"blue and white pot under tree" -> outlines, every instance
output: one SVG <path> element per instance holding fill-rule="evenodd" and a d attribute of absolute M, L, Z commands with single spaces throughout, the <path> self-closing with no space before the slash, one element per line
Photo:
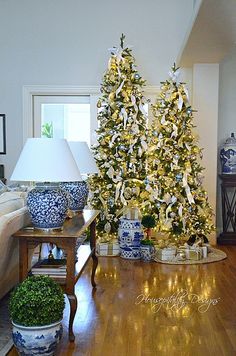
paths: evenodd
<path fill-rule="evenodd" d="M 140 242 L 142 238 L 143 240 L 144 234 L 142 228 L 141 221 L 139 220 L 132 220 L 124 218 L 121 218 L 120 220 L 118 232 L 118 238 L 120 250 L 120 255 L 122 258 L 129 259 L 140 259 Z"/>
<path fill-rule="evenodd" d="M 28 209 L 31 216 L 32 223 L 35 228 L 42 229 L 58 229 L 62 228 L 64 222 L 67 214 L 68 208 L 68 197 L 66 193 L 60 188 L 58 184 L 37 184 L 35 188 L 34 188 L 28 193 L 27 200 Z"/>
<path fill-rule="evenodd" d="M 62 326 L 61 321 L 48 325 L 35 327 L 28 327 L 19 325 L 12 322 L 13 326 L 12 335 L 14 344 L 20 355 L 45 355 L 49 356 L 55 354 L 56 348 L 62 336 L 63 330 Z"/>
<path fill-rule="evenodd" d="M 141 244 L 140 248 L 140 252 L 141 258 L 144 262 L 148 262 L 152 261 L 153 258 L 155 254 L 155 247 L 152 245 L 143 245 Z"/>
<path fill-rule="evenodd" d="M 69 207 L 70 210 L 76 213 L 77 212 L 82 211 L 87 203 L 87 200 L 89 191 L 88 186 L 86 181 L 78 181 L 74 182 L 66 182 L 60 183 L 60 187 L 64 190 L 70 194 Z"/>
<path fill-rule="evenodd" d="M 222 174 L 236 174 L 236 139 L 233 132 L 232 134 L 231 132 L 231 137 L 228 138 L 225 142 L 220 151 L 220 155 L 222 170 Z"/>

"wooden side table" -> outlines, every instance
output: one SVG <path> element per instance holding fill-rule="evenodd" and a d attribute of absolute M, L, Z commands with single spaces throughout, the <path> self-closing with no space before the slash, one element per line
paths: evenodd
<path fill-rule="evenodd" d="M 15 233 L 12 237 L 19 239 L 19 280 L 22 281 L 28 276 L 28 249 L 29 245 L 36 247 L 39 243 L 51 243 L 56 245 L 65 251 L 67 257 L 66 270 L 67 272 L 65 277 L 60 283 L 65 293 L 68 297 L 70 304 L 69 333 L 69 340 L 74 341 L 75 337 L 73 331 L 73 323 L 77 308 L 77 299 L 75 293 L 75 285 L 91 256 L 93 261 L 91 276 L 91 283 L 93 287 L 97 287 L 94 279 L 98 261 L 96 254 L 96 218 L 99 213 L 97 210 L 84 210 L 84 211 L 75 216 L 71 219 L 66 220 L 61 231 L 54 230 L 50 231 L 37 230 L 30 226 L 22 229 Z M 81 236 L 87 227 L 90 227 L 90 245 L 87 246 L 82 244 L 86 238 Z M 76 263 L 75 249 L 78 245 L 78 262 Z M 83 253 L 79 253 L 81 248 Z"/>
<path fill-rule="evenodd" d="M 236 245 L 236 174 L 221 174 L 219 176 L 221 180 L 221 188 L 222 210 L 222 215 L 223 229 L 222 233 L 218 236 L 217 240 L 218 244 L 225 245 Z"/>

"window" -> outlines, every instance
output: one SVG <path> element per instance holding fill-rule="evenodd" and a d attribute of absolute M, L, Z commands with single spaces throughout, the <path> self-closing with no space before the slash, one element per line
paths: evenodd
<path fill-rule="evenodd" d="M 46 96 L 35 95 L 33 98 L 33 123 L 34 131 L 33 133 L 34 137 L 44 137 L 65 138 L 69 141 L 86 141 L 89 146 L 93 144 L 92 139 L 93 132 L 92 131 L 91 117 L 90 96 L 87 95 L 83 96 L 80 95 L 76 96 L 56 96 L 44 95 Z"/>
<path fill-rule="evenodd" d="M 79 87 L 73 86 L 53 86 L 32 85 L 23 87 L 23 142 L 30 137 L 41 137 L 42 129 L 49 130 L 49 135 L 51 134 L 55 137 L 64 137 L 70 140 L 82 140 L 87 142 L 90 146 L 96 143 L 96 136 L 95 131 L 98 127 L 97 118 L 97 101 L 101 95 L 99 87 L 95 86 L 88 87 L 84 86 Z M 145 96 L 150 98 L 153 103 L 159 88 L 153 87 L 146 88 Z M 152 119 L 149 104 L 144 107 L 145 111 L 148 111 L 149 123 Z"/>

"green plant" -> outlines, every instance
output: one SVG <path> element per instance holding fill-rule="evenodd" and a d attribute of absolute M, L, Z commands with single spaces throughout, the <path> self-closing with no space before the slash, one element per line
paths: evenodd
<path fill-rule="evenodd" d="M 154 245 L 153 241 L 152 241 L 148 239 L 144 239 L 142 240 L 141 241 L 141 245 L 143 245 L 154 246 Z"/>
<path fill-rule="evenodd" d="M 146 228 L 151 228 L 155 227 L 156 223 L 155 218 L 153 215 L 147 214 L 149 215 L 144 215 L 142 218 L 141 224 Z"/>
<path fill-rule="evenodd" d="M 42 133 L 41 131 L 42 137 L 50 138 L 53 138 L 53 123 L 51 122 L 47 123 L 44 123 L 42 126 Z"/>
<path fill-rule="evenodd" d="M 17 324 L 25 326 L 37 326 L 48 325 L 63 319 L 63 312 L 65 305 L 63 292 L 60 286 L 48 276 L 39 275 L 41 276 L 31 276 L 26 279 L 20 284 L 16 288 L 11 294 L 10 299 L 9 307 L 11 319 Z"/>

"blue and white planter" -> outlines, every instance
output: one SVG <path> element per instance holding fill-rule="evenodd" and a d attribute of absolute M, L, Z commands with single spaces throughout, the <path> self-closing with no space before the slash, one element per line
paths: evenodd
<path fill-rule="evenodd" d="M 75 182 L 66 182 L 60 183 L 60 187 L 64 190 L 70 194 L 71 198 L 69 204 L 69 209 L 73 211 L 73 212 L 77 212 L 82 211 L 87 203 L 87 201 L 89 190 L 86 181 L 77 181 Z"/>
<path fill-rule="evenodd" d="M 220 151 L 220 155 L 222 170 L 222 174 L 236 174 L 236 139 L 233 132 L 232 134 L 231 132 L 231 137 L 228 138 L 223 146 Z"/>
<path fill-rule="evenodd" d="M 124 219 L 120 219 L 120 222 L 118 232 L 118 238 L 120 250 L 120 255 L 122 258 L 129 259 L 140 259 L 140 242 L 142 238 L 143 240 L 144 234 L 142 228 L 141 221 L 139 220 L 131 220 L 123 218 Z"/>
<path fill-rule="evenodd" d="M 57 322 L 49 325 L 36 327 L 27 327 L 16 324 L 12 321 L 13 327 L 12 335 L 13 339 L 14 344 L 20 355 L 48 355 L 46 356 L 54 355 L 57 346 L 62 336 L 63 330 L 62 326 L 61 321 Z"/>
<path fill-rule="evenodd" d="M 59 186 L 55 185 L 40 185 L 28 192 L 27 201 L 28 209 L 31 217 L 32 223 L 35 228 L 42 229 L 58 229 L 62 228 L 64 222 L 67 214 L 68 206 L 68 196 Z"/>
<path fill-rule="evenodd" d="M 140 250 L 141 259 L 145 262 L 149 262 L 153 260 L 155 253 L 155 247 L 151 245 L 142 245 L 141 243 Z"/>

